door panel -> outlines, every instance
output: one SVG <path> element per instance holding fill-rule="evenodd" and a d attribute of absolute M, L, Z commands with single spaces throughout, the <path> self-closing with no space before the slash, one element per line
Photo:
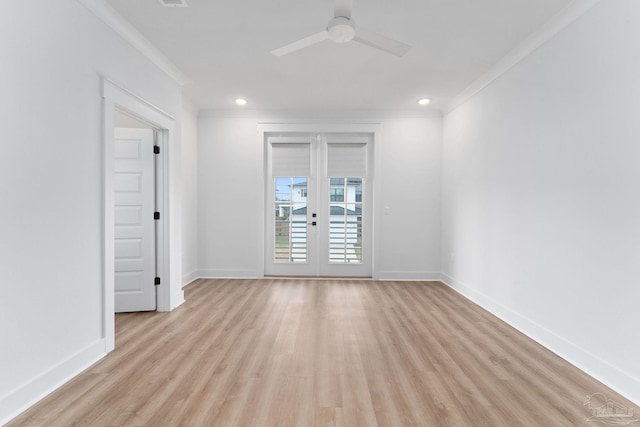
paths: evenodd
<path fill-rule="evenodd" d="M 155 200 L 154 156 L 153 151 L 153 129 L 115 129 L 115 174 L 114 178 L 115 202 L 114 209 L 115 231 L 115 307 L 117 312 L 147 311 L 156 309 L 155 270 L 155 226 L 153 216 Z"/>
<path fill-rule="evenodd" d="M 315 180 L 311 175 L 316 157 L 314 150 L 315 143 L 308 134 L 298 136 L 274 137 L 269 139 L 267 148 L 268 162 L 268 172 L 266 189 L 268 209 L 266 219 L 265 275 L 286 276 L 317 276 L 317 266 L 314 261 L 316 257 L 316 231 L 311 220 L 314 212 Z"/>

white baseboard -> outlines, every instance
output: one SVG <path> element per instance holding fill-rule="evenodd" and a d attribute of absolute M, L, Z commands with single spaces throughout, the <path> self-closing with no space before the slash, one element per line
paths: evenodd
<path fill-rule="evenodd" d="M 483 294 L 443 273 L 442 282 L 468 299 L 472 301 L 551 351 L 586 373 L 619 393 L 636 404 L 640 406 L 640 380 L 635 378 L 588 351 L 580 347 L 529 319 L 500 304 L 488 296 Z M 594 393 L 599 391 L 593 389 Z"/>
<path fill-rule="evenodd" d="M 200 278 L 234 278 L 249 279 L 253 279 L 261 277 L 258 273 L 258 271 L 253 269 L 240 269 L 236 270 L 228 269 L 200 269 L 198 276 Z"/>
<path fill-rule="evenodd" d="M 92 365 L 106 355 L 105 346 L 106 344 L 104 339 L 100 339 L 61 362 L 9 393 L 0 397 L 0 425 L 4 425 L 55 390 Z"/>
<path fill-rule="evenodd" d="M 183 288 L 192 282 L 200 277 L 199 275 L 199 271 L 197 270 L 193 270 L 193 271 L 187 274 L 183 275 L 182 280 Z"/>
<path fill-rule="evenodd" d="M 374 279 L 384 281 L 441 281 L 441 272 L 419 271 L 379 271 L 374 277 Z"/>

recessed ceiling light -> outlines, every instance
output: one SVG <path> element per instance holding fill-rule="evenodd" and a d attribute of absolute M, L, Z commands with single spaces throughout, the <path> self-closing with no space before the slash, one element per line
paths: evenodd
<path fill-rule="evenodd" d="M 188 5 L 185 0 L 160 0 L 161 5 L 167 7 L 188 7 Z"/>
<path fill-rule="evenodd" d="M 242 98 L 236 98 L 234 102 L 238 105 L 243 106 L 247 104 L 249 102 L 246 99 Z"/>
<path fill-rule="evenodd" d="M 417 101 L 417 102 L 419 105 L 424 106 L 428 105 L 431 101 L 431 99 L 427 98 L 422 98 Z"/>

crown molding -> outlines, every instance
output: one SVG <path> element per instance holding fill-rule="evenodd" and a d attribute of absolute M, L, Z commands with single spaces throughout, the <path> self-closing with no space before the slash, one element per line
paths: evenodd
<path fill-rule="evenodd" d="M 215 118 L 256 118 L 262 120 L 275 120 L 286 119 L 307 120 L 311 119 L 316 120 L 325 120 L 325 119 L 350 121 L 355 120 L 385 119 L 394 118 L 441 118 L 442 114 L 437 110 L 418 111 L 414 110 L 304 110 L 300 111 L 284 110 L 272 110 L 250 109 L 239 108 L 237 109 L 202 109 L 199 113 L 199 117 Z"/>
<path fill-rule="evenodd" d="M 84 6 L 144 56 L 179 84 L 182 86 L 189 83 L 189 78 L 159 50 L 134 27 L 119 14 L 108 4 L 103 0 L 76 0 Z"/>
<path fill-rule="evenodd" d="M 444 115 L 448 114 L 467 101 L 494 81 L 501 76 L 563 30 L 595 5 L 601 0 L 574 0 L 568 5 L 554 16 L 546 23 L 505 56 L 486 73 L 470 85 L 448 103 L 443 110 Z"/>

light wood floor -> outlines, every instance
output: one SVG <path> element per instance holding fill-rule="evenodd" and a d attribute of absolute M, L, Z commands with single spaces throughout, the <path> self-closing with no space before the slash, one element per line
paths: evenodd
<path fill-rule="evenodd" d="M 631 408 L 631 403 L 438 282 L 390 282 L 329 280 L 266 279 L 262 280 L 201 280 L 186 288 L 187 302 L 172 313 L 123 314 L 116 317 L 116 351 L 17 418 L 9 426 L 35 425 L 42 426 L 254 426 L 557 426 L 598 425 L 586 420 L 592 413 L 583 404 L 586 396 L 598 392 Z"/>

